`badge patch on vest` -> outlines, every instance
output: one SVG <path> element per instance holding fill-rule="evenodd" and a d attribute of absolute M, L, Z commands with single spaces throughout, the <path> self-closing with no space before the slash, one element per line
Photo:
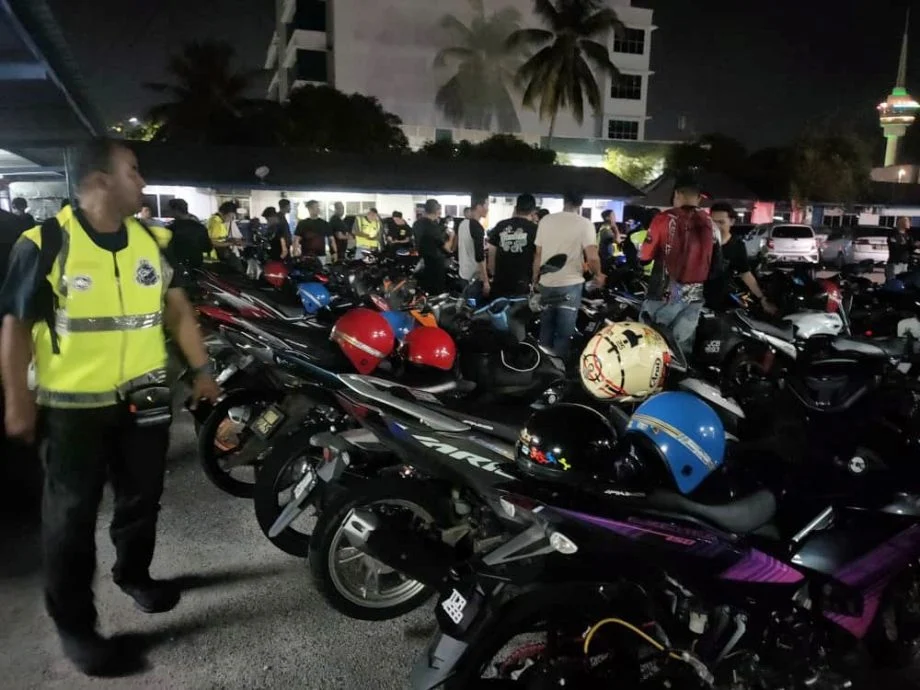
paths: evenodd
<path fill-rule="evenodd" d="M 160 277 L 154 265 L 148 260 L 143 258 L 138 260 L 135 275 L 135 279 L 138 284 L 142 286 L 149 287 L 155 286 L 159 283 Z"/>
<path fill-rule="evenodd" d="M 88 291 L 92 286 L 92 279 L 88 276 L 82 275 L 74 276 L 74 277 L 71 283 L 72 288 L 77 291 Z"/>

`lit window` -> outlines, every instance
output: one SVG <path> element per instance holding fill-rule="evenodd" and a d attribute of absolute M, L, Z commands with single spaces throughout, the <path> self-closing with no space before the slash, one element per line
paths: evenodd
<path fill-rule="evenodd" d="M 625 28 L 621 36 L 615 36 L 613 50 L 618 53 L 642 55 L 645 51 L 645 39 L 646 31 L 642 29 Z"/>
<path fill-rule="evenodd" d="M 641 75 L 627 74 L 622 74 L 617 78 L 615 78 L 611 89 L 611 98 L 617 99 L 640 100 L 642 96 L 642 79 Z"/>
<path fill-rule="evenodd" d="M 609 120 L 608 125 L 608 138 L 620 140 L 638 140 L 639 136 L 639 125 L 638 121 L 628 120 Z"/>

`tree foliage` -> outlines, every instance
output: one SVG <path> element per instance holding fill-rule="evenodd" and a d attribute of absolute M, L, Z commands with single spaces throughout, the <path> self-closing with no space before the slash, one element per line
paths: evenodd
<path fill-rule="evenodd" d="M 385 111 L 377 99 L 359 94 L 345 94 L 329 86 L 305 85 L 292 92 L 285 107 L 286 127 L 283 137 L 286 144 L 318 151 L 371 154 L 385 152 L 401 153 L 408 151 L 408 140 L 400 127 L 402 123 L 398 116 Z"/>
<path fill-rule="evenodd" d="M 736 178 L 744 177 L 748 153 L 744 145 L 736 139 L 717 133 L 711 133 L 703 136 L 692 142 L 673 145 L 666 158 L 665 167 L 668 172 L 695 170 L 724 174 Z"/>
<path fill-rule="evenodd" d="M 149 120 L 160 124 L 152 136 L 152 141 L 222 145 L 263 146 L 290 145 L 321 151 L 368 153 L 408 151 L 408 141 L 400 128 L 401 120 L 395 115 L 384 110 L 376 99 L 358 94 L 347 95 L 327 86 L 304 86 L 292 92 L 286 104 L 248 97 L 256 73 L 247 74 L 234 72 L 232 68 L 233 49 L 228 43 L 191 43 L 169 61 L 168 71 L 173 78 L 172 82 L 148 84 L 149 89 L 171 96 L 169 100 L 150 109 Z"/>
<path fill-rule="evenodd" d="M 538 112 L 541 119 L 550 121 L 548 137 L 552 138 L 559 111 L 570 110 L 579 125 L 584 121 L 585 103 L 596 113 L 600 111 L 603 100 L 597 76 L 619 77 L 619 71 L 610 58 L 607 42 L 610 32 L 621 32 L 624 28 L 614 11 L 604 6 L 597 0 L 534 0 L 534 11 L 547 28 L 541 29 L 534 28 L 517 31 L 507 40 L 510 47 L 526 46 L 536 51 L 520 68 L 517 75 L 518 83 L 523 89 L 523 105 Z"/>
<path fill-rule="evenodd" d="M 157 141 L 222 144 L 260 144 L 269 145 L 279 143 L 279 128 L 265 125 L 273 120 L 280 122 L 279 105 L 246 96 L 258 72 L 236 72 L 232 66 L 234 49 L 228 42 L 192 42 L 168 60 L 167 71 L 172 81 L 148 83 L 146 87 L 166 96 L 167 100 L 151 108 L 148 120 L 162 124 L 153 139 Z"/>
<path fill-rule="evenodd" d="M 605 153 L 603 167 L 612 173 L 636 187 L 642 187 L 661 175 L 664 170 L 664 161 L 660 155 L 649 153 L 641 153 L 633 154 L 614 148 L 608 148 Z"/>
<path fill-rule="evenodd" d="M 419 154 L 433 158 L 446 159 L 477 160 L 531 164 L 551 165 L 556 162 L 557 155 L 555 151 L 528 144 L 513 135 L 495 134 L 477 145 L 466 140 L 456 143 L 445 141 L 429 141 L 420 149 Z"/>
<path fill-rule="evenodd" d="M 475 15 L 468 25 L 453 14 L 444 15 L 440 24 L 449 44 L 435 56 L 434 67 L 439 70 L 453 69 L 453 74 L 437 91 L 435 103 L 451 124 L 469 129 L 490 130 L 495 123 L 501 131 L 515 132 L 520 130 L 520 124 L 512 92 L 517 72 L 524 60 L 523 48 L 508 46 L 508 38 L 520 28 L 520 14 L 515 8 L 504 8 L 487 16 L 482 0 L 468 0 Z"/>
<path fill-rule="evenodd" d="M 871 157 L 868 145 L 857 136 L 849 132 L 827 133 L 810 132 L 801 137 L 792 145 L 789 156 L 790 191 L 794 200 L 800 203 L 809 202 L 837 202 L 846 203 L 856 201 L 867 191 L 871 166 Z"/>

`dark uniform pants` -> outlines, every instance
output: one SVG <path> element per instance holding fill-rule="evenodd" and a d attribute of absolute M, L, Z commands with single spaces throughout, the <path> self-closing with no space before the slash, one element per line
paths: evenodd
<path fill-rule="evenodd" d="M 154 550 L 156 522 L 163 485 L 169 430 L 168 424 L 144 428 L 135 425 L 125 406 L 115 406 L 86 410 L 43 409 L 43 449 L 46 474 L 42 510 L 42 531 L 45 577 L 45 598 L 49 614 L 62 631 L 79 633 L 95 627 L 97 616 L 93 598 L 92 583 L 96 565 L 95 532 L 99 504 L 106 479 L 111 481 L 115 498 L 110 534 L 117 553 L 113 574 L 116 583 L 143 582 L 148 576 Z"/>

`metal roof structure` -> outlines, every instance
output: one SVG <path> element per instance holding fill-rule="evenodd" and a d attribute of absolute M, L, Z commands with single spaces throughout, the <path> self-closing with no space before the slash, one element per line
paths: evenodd
<path fill-rule="evenodd" d="M 149 184 L 159 184 L 235 188 L 306 189 L 318 191 L 363 191 L 383 193 L 412 193 L 421 194 L 470 193 L 479 190 L 495 196 L 511 196 L 522 193 L 559 197 L 567 189 L 577 190 L 588 198 L 611 199 L 628 199 L 642 196 L 642 192 L 604 169 L 570 166 L 510 163 L 459 159 L 444 160 L 413 154 L 398 156 L 363 156 L 302 151 L 290 148 L 260 148 L 130 142 L 139 159 L 141 173 Z M 256 174 L 256 170 L 264 166 L 268 171 L 262 180 Z"/>
<path fill-rule="evenodd" d="M 706 197 L 711 201 L 737 201 L 750 202 L 758 199 L 757 195 L 740 182 L 726 175 L 719 173 L 704 172 L 699 173 L 696 177 Z M 661 208 L 669 208 L 673 203 L 673 195 L 676 178 L 674 174 L 666 173 L 644 187 L 645 198 L 637 202 L 645 206 Z"/>
<path fill-rule="evenodd" d="M 0 172 L 6 180 L 39 179 L 43 176 L 60 177 L 63 169 L 65 147 L 93 135 L 102 135 L 105 130 L 102 118 L 89 101 L 86 88 L 62 33 L 45 0 L 0 0 Z"/>

